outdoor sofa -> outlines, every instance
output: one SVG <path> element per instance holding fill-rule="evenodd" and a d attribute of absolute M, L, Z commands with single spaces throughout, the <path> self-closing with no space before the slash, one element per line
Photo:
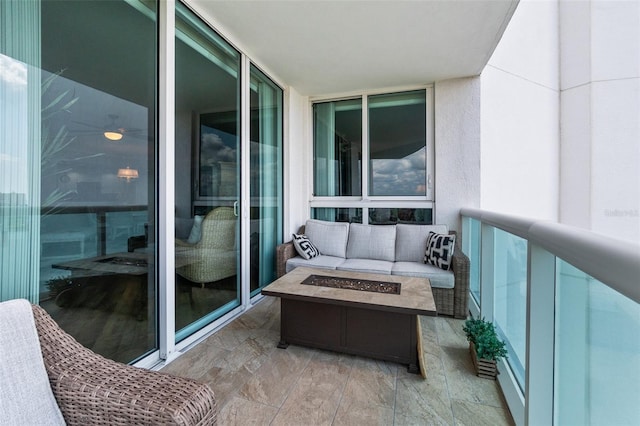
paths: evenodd
<path fill-rule="evenodd" d="M 197 381 L 134 367 L 106 359 L 86 348 L 62 330 L 42 308 L 23 299 L 14 299 L 0 304 L 0 424 L 31 425 L 36 424 L 59 425 L 216 425 L 217 411 L 214 393 L 208 385 Z"/>
<path fill-rule="evenodd" d="M 447 225 L 425 225 L 407 224 L 385 225 L 366 225 L 354 223 L 333 222 L 310 219 L 298 231 L 294 236 L 304 236 L 321 255 L 307 259 L 301 257 L 292 240 L 277 247 L 277 273 L 278 277 L 300 266 L 337 270 L 422 277 L 430 280 L 438 314 L 452 316 L 458 318 L 466 318 L 468 313 L 469 273 L 469 259 L 461 250 L 455 232 L 449 232 Z M 440 235 L 452 235 L 455 239 L 455 249 L 449 259 L 448 270 L 425 262 L 427 242 L 430 232 Z M 298 241 L 304 245 L 306 239 L 298 237 Z"/>

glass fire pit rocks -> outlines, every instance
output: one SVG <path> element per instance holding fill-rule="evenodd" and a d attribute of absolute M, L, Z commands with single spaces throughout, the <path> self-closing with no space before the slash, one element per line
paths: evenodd
<path fill-rule="evenodd" d="M 320 286 L 343 289 L 348 289 L 364 291 L 399 295 L 401 291 L 401 284 L 395 282 L 373 281 L 369 280 L 355 279 L 318 275 L 309 275 L 301 284 Z"/>

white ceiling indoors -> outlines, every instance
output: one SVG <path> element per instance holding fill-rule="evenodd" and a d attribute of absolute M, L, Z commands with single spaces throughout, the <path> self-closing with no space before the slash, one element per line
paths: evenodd
<path fill-rule="evenodd" d="M 422 84 L 453 78 L 477 75 L 482 71 L 499 40 L 517 5 L 518 0 L 440 0 L 388 1 L 250 0 L 188 0 L 189 4 L 251 58 L 271 72 L 284 83 L 293 86 L 300 94 L 315 96 L 360 90 Z"/>

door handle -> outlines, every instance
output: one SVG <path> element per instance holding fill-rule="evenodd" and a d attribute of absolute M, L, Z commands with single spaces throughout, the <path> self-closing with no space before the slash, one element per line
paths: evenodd
<path fill-rule="evenodd" d="M 234 201 L 233 207 L 233 211 L 235 216 L 238 217 L 238 201 Z"/>

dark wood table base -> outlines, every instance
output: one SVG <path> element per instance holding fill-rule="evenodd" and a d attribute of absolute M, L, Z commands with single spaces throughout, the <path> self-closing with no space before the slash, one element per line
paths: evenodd
<path fill-rule="evenodd" d="M 343 306 L 332 304 L 330 300 L 322 301 L 303 301 L 282 298 L 281 303 L 281 338 L 278 348 L 287 348 L 289 344 L 294 344 L 379 359 L 408 365 L 408 372 L 420 374 L 418 362 L 416 318 L 415 314 L 393 312 L 363 307 Z"/>

